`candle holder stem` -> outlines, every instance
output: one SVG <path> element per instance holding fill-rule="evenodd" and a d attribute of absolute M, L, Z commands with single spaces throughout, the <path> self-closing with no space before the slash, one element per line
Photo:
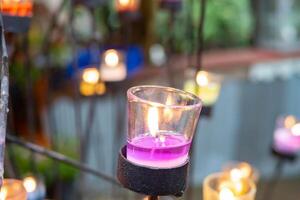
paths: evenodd
<path fill-rule="evenodd" d="M 149 196 L 148 195 L 147 200 L 158 200 L 160 198 L 157 196 Z"/>
<path fill-rule="evenodd" d="M 274 171 L 272 177 L 272 179 L 269 184 L 267 184 L 263 197 L 264 197 L 263 200 L 269 200 L 273 199 L 273 195 L 276 187 L 283 172 L 284 165 L 286 162 L 286 160 L 282 158 L 279 158 L 277 164 L 275 166 Z"/>

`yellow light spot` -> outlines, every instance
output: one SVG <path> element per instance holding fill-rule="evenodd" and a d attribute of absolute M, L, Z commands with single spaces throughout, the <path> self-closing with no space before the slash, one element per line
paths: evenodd
<path fill-rule="evenodd" d="M 300 123 L 298 123 L 294 125 L 291 129 L 291 133 L 296 136 L 300 136 Z"/>
<path fill-rule="evenodd" d="M 130 0 L 119 0 L 120 5 L 124 6 L 129 4 L 130 2 Z"/>
<path fill-rule="evenodd" d="M 154 107 L 150 107 L 148 111 L 147 122 L 148 122 L 148 126 L 150 133 L 153 137 L 156 137 L 157 134 L 159 129 L 158 126 L 159 118 L 158 113 L 158 109 Z"/>
<path fill-rule="evenodd" d="M 251 178 L 252 171 L 253 171 L 251 167 L 248 163 L 242 162 L 244 163 L 240 163 L 239 168 L 242 174 L 242 177 L 245 178 Z"/>
<path fill-rule="evenodd" d="M 295 125 L 297 121 L 295 117 L 291 115 L 289 116 L 287 116 L 284 121 L 284 126 L 287 128 L 291 128 Z"/>
<path fill-rule="evenodd" d="M 35 191 L 36 187 L 37 187 L 37 183 L 35 178 L 31 177 L 26 177 L 23 181 L 23 185 L 28 193 Z"/>
<path fill-rule="evenodd" d="M 84 69 L 82 76 L 83 81 L 90 84 L 95 84 L 99 81 L 100 75 L 99 70 L 96 68 L 86 68 L 88 69 Z"/>
<path fill-rule="evenodd" d="M 118 65 L 119 61 L 119 56 L 117 51 L 113 49 L 109 49 L 111 50 L 107 50 L 104 55 L 104 60 L 107 66 L 112 67 L 116 67 Z M 122 0 L 124 1 L 126 0 Z"/>
<path fill-rule="evenodd" d="M 101 95 L 105 93 L 106 91 L 106 87 L 104 83 L 102 82 L 96 84 L 94 89 L 96 94 Z"/>
<path fill-rule="evenodd" d="M 234 193 L 229 188 L 223 187 L 225 188 L 222 188 L 219 194 L 219 200 L 234 200 Z"/>
<path fill-rule="evenodd" d="M 208 73 L 204 71 L 199 71 L 198 73 L 197 71 L 196 80 L 197 84 L 200 86 L 204 86 L 208 85 L 209 81 L 208 77 Z"/>
<path fill-rule="evenodd" d="M 233 181 L 240 181 L 243 177 L 242 171 L 239 169 L 235 168 L 231 170 L 230 173 L 230 179 Z"/>
<path fill-rule="evenodd" d="M 0 200 L 5 200 L 7 196 L 7 188 L 3 186 L 2 187 L 0 193 Z"/>
<path fill-rule="evenodd" d="M 90 96 L 94 95 L 95 91 L 94 85 L 92 84 L 87 83 L 82 81 L 80 84 L 80 88 L 79 89 L 81 94 L 85 96 Z"/>

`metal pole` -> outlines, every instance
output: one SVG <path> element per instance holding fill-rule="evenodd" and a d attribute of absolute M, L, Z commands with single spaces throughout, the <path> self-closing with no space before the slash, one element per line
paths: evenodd
<path fill-rule="evenodd" d="M 15 144 L 22 147 L 26 149 L 28 149 L 34 152 L 64 163 L 80 170 L 84 172 L 89 173 L 93 175 L 111 183 L 118 186 L 122 187 L 121 185 L 115 178 L 91 168 L 88 166 L 66 156 L 57 152 L 50 150 L 35 144 L 28 142 L 27 142 L 16 137 L 11 135 L 7 135 L 6 140 L 9 143 Z"/>

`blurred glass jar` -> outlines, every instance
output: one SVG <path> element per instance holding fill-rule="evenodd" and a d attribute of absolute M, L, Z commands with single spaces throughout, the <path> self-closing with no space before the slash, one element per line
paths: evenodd
<path fill-rule="evenodd" d="M 299 49 L 300 40 L 299 36 L 300 32 L 300 17 L 299 13 L 300 7 L 300 2 L 295 0 L 266 0 L 264 1 L 259 1 L 260 5 L 259 12 L 260 19 L 259 20 L 259 30 L 258 43 L 262 46 L 268 48 L 284 51 L 293 51 Z"/>
<path fill-rule="evenodd" d="M 26 200 L 27 198 L 27 193 L 23 185 L 23 182 L 19 180 L 11 179 L 4 179 L 3 182 L 1 189 L 0 195 L 0 199 L 11 200 Z"/>

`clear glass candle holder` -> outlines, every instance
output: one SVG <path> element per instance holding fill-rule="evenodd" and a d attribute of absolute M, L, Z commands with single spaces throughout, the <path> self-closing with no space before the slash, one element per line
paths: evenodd
<path fill-rule="evenodd" d="M 128 99 L 128 127 L 127 150 L 127 159 L 137 164 L 145 166 L 160 168 L 170 168 L 179 166 L 183 164 L 187 161 L 191 143 L 198 121 L 202 105 L 201 101 L 197 96 L 174 88 L 157 86 L 137 86 L 129 89 L 127 93 Z"/>
<path fill-rule="evenodd" d="M 228 173 L 222 172 L 218 172 L 220 173 L 215 173 L 208 176 L 204 179 L 203 188 L 203 199 L 206 200 L 255 200 L 256 192 L 256 186 L 252 179 L 248 179 L 234 180 L 230 179 L 230 175 Z"/>

